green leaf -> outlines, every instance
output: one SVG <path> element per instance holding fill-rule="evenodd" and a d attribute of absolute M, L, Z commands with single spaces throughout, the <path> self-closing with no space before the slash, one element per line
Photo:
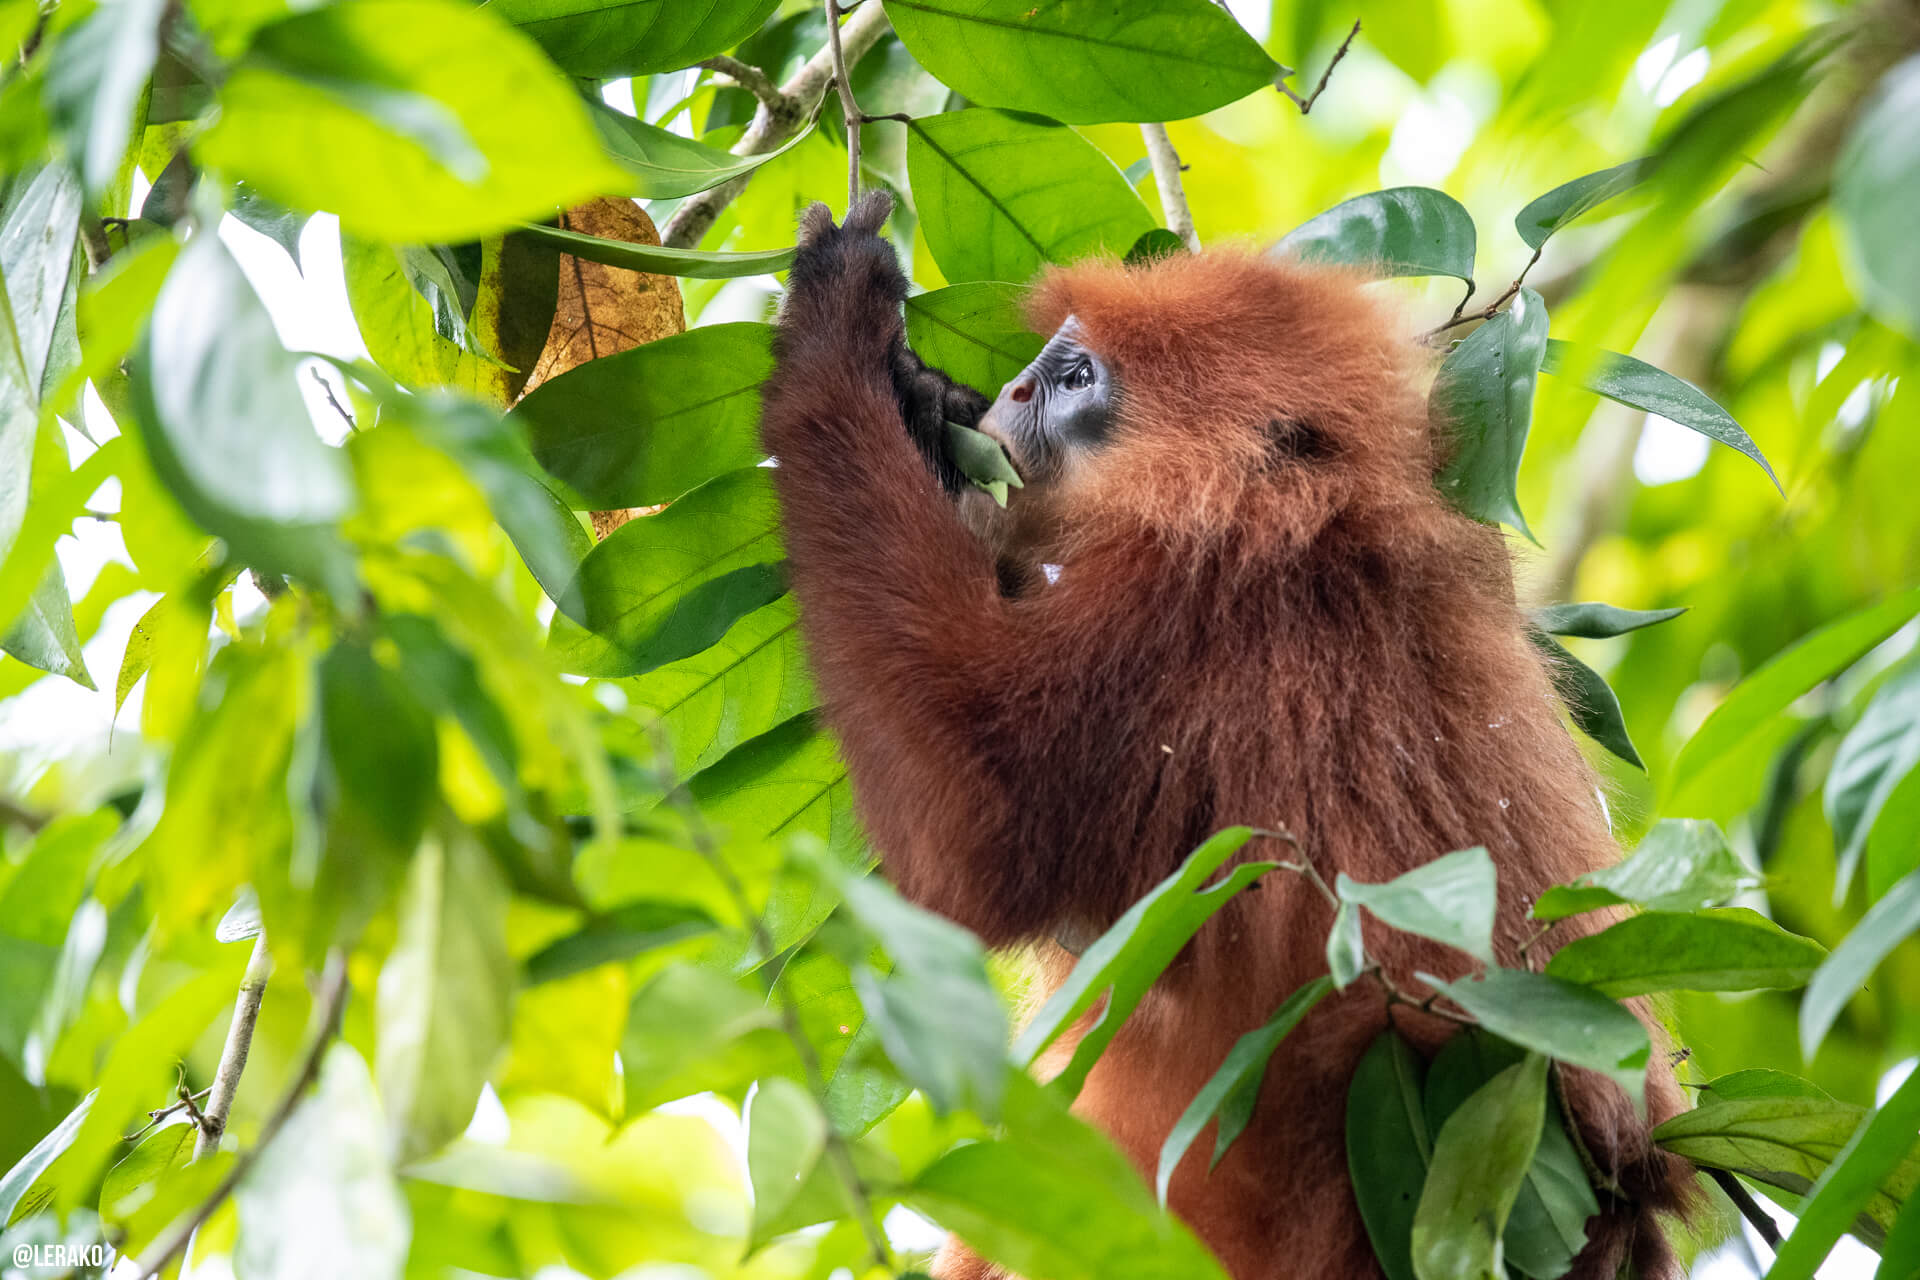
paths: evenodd
<path fill-rule="evenodd" d="M 1902 663 L 1882 685 L 1836 750 L 1824 787 L 1825 810 L 1832 826 L 1836 852 L 1835 899 L 1843 898 L 1882 812 L 1902 782 L 1920 766 L 1920 659 L 1909 659 Z"/>
<path fill-rule="evenodd" d="M 1269 1059 L 1282 1041 L 1317 1003 L 1333 989 L 1332 978 L 1320 977 L 1293 991 L 1264 1025 L 1239 1037 L 1223 1061 L 1178 1119 L 1160 1149 L 1155 1191 L 1164 1206 L 1171 1179 L 1183 1156 L 1208 1123 L 1218 1119 L 1215 1147 L 1208 1169 L 1214 1168 L 1246 1127 L 1257 1102 Z"/>
<path fill-rule="evenodd" d="M 510 416 L 527 431 L 534 457 L 594 510 L 666 503 L 723 473 L 757 464 L 764 456 L 758 440 L 759 386 L 772 370 L 769 326 L 740 323 L 702 327 L 587 362 L 541 385 L 523 399 Z"/>
<path fill-rule="evenodd" d="M 437 801 L 438 745 L 432 717 L 414 695 L 411 685 L 379 663 L 367 646 L 343 640 L 332 647 L 318 665 L 320 743 L 324 761 L 316 791 L 338 852 L 356 860 L 368 848 L 378 848 L 398 862 L 413 852 Z"/>
<path fill-rule="evenodd" d="M 156 1183 L 169 1173 L 186 1164 L 193 1152 L 197 1128 L 182 1117 L 183 1122 L 165 1125 L 141 1141 L 138 1146 L 109 1170 L 102 1183 L 98 1209 L 105 1221 L 123 1221 L 154 1196 Z"/>
<path fill-rule="evenodd" d="M 1550 338 L 1541 371 L 1557 375 L 1570 368 L 1582 371 L 1582 383 L 1589 389 L 1616 402 L 1637 408 L 1692 430 L 1742 453 L 1760 466 L 1779 491 L 1781 486 L 1769 463 L 1744 429 L 1718 404 L 1692 384 L 1636 358 L 1611 351 L 1598 351 L 1575 357 L 1573 345 Z"/>
<path fill-rule="evenodd" d="M 1753 1068 L 1736 1071 L 1716 1077 L 1704 1087 L 1714 1101 L 1771 1097 L 1811 1098 L 1832 1101 L 1831 1095 L 1810 1081 L 1772 1069 Z"/>
<path fill-rule="evenodd" d="M 1341 901 L 1363 907 L 1389 926 L 1455 947 L 1490 965 L 1494 963 L 1491 936 L 1496 902 L 1497 874 L 1486 849 L 1478 847 L 1449 853 L 1383 884 L 1367 884 L 1351 880 L 1343 873 L 1337 877 L 1336 891 Z"/>
<path fill-rule="evenodd" d="M 1920 1196 L 1910 1196 L 1903 1204 L 1893 1225 L 1888 1229 L 1882 1249 L 1881 1262 L 1873 1280 L 1912 1280 L 1920 1271 Z"/>
<path fill-rule="evenodd" d="M 1344 990 L 1366 967 L 1368 959 L 1364 945 L 1363 924 L 1359 908 L 1350 902 L 1342 902 L 1338 908 L 1327 939 L 1326 950 L 1330 974 L 1337 988 Z"/>
<path fill-rule="evenodd" d="M 25 609 L 9 623 L 0 637 L 0 650 L 33 668 L 69 678 L 88 690 L 97 688 L 86 666 L 82 644 L 73 620 L 73 608 L 59 564 L 51 564 L 26 603 Z"/>
<path fill-rule="evenodd" d="M 1545 355 L 1548 324 L 1546 306 L 1537 293 L 1524 288 L 1507 309 L 1474 330 L 1443 362 L 1429 399 L 1437 429 L 1453 441 L 1451 455 L 1436 477 L 1441 492 L 1462 512 L 1488 523 L 1507 523 L 1532 538 L 1518 505 L 1517 478 L 1530 427 L 1535 383 Z"/>
<path fill-rule="evenodd" d="M 615 530 L 586 557 L 570 590 L 570 616 L 555 616 L 548 645 L 566 671 L 599 676 L 632 676 L 699 653 L 720 639 L 737 620 L 786 593 L 777 504 L 769 468 L 745 467 L 702 486 L 656 514 L 635 519 Z"/>
<path fill-rule="evenodd" d="M 1920 194 L 1920 56 L 1910 56 L 1887 71 L 1842 147 L 1834 173 L 1832 205 L 1851 251 L 1847 256 L 1848 278 L 1869 309 L 1911 335 L 1920 334 L 1920 250 L 1911 234 L 1911 212 Z"/>
<path fill-rule="evenodd" d="M 990 493 L 1003 508 L 1006 503 L 1007 488 L 1024 488 L 1024 483 L 1011 463 L 999 441 L 977 430 L 952 422 L 946 423 L 945 454 L 955 468 L 975 486 Z"/>
<path fill-rule="evenodd" d="M 644 199 L 677 199 L 715 187 L 748 173 L 800 144 L 812 132 L 812 120 L 780 147 L 743 157 L 652 125 L 597 102 L 589 102 L 589 109 L 608 156 L 628 173 L 631 180 L 621 193 Z"/>
<path fill-rule="evenodd" d="M 1893 949 L 1920 929 L 1920 872 L 1913 872 L 1898 882 L 1861 917 L 1812 978 L 1800 1005 L 1799 1020 L 1802 1054 L 1810 1061 L 1835 1020 Z"/>
<path fill-rule="evenodd" d="M 420 704 L 440 716 L 456 720 L 502 785 L 511 789 L 518 783 L 519 748 L 511 726 L 500 706 L 482 685 L 478 666 L 470 655 L 454 645 L 431 618 L 391 612 L 381 618 L 381 634 L 399 649 L 398 675 Z M 430 778 L 423 778 L 422 792 L 431 795 Z"/>
<path fill-rule="evenodd" d="M 908 342 L 923 361 L 990 397 L 1027 367 L 1038 354 L 1045 341 L 1027 328 L 1021 308 L 1027 290 L 1022 286 L 990 281 L 979 281 L 942 288 L 909 297 L 904 305 Z"/>
<path fill-rule="evenodd" d="M 736 747 L 817 706 L 819 698 L 806 669 L 797 634 L 797 603 L 789 594 L 744 616 L 716 643 L 688 657 L 646 673 L 627 686 L 631 704 L 656 716 L 665 732 L 675 775 L 688 778 L 721 759 Z"/>
<path fill-rule="evenodd" d="M 956 1233 L 985 1257 L 1014 1273 L 1058 1280 L 1225 1280 L 1225 1272 L 1186 1227 L 1160 1209 L 1129 1162 L 1101 1135 L 1069 1114 L 1053 1092 L 1016 1073 L 1006 1089 L 1005 1137 L 962 1145 L 940 1157 L 906 1188 L 905 1203 Z"/>
<path fill-rule="evenodd" d="M 1294 256 L 1304 263 L 1364 267 L 1384 277 L 1445 275 L 1472 283 L 1476 245 L 1476 229 L 1466 209 L 1446 193 L 1427 187 L 1399 187 L 1360 195 L 1335 206 L 1289 232 L 1274 247 L 1274 253 Z M 1544 337 L 1544 307 L 1540 331 Z"/>
<path fill-rule="evenodd" d="M 1827 625 L 1775 656 L 1734 688 L 1698 728 L 1679 753 L 1672 772 L 1678 781 L 1669 808 L 1712 790 L 1713 767 L 1799 697 L 1853 663 L 1920 612 L 1920 588 L 1909 588 L 1870 608 L 1862 609 Z"/>
<path fill-rule="evenodd" d="M 796 251 L 792 248 L 739 252 L 713 252 L 612 240 L 547 225 L 521 224 L 518 233 L 536 238 L 574 257 L 632 271 L 688 278 L 721 279 L 755 276 L 784 270 L 791 266 Z"/>
<path fill-rule="evenodd" d="M 1124 260 L 1129 265 L 1144 265 L 1159 259 L 1188 252 L 1187 243 L 1177 234 L 1165 228 L 1154 228 L 1141 236 L 1127 252 Z"/>
<path fill-rule="evenodd" d="M 1627 610 L 1596 602 L 1555 604 L 1534 610 L 1530 618 L 1536 628 L 1551 635 L 1590 638 L 1609 638 L 1673 619 L 1686 612 L 1685 607 L 1646 611 Z"/>
<path fill-rule="evenodd" d="M 763 1001 L 717 973 L 677 964 L 660 974 L 634 997 L 621 1049 L 630 1112 L 637 1113 L 669 1100 L 705 1090 L 727 1091 L 789 1067 L 794 1050 L 780 1029 L 778 1015 Z"/>
<path fill-rule="evenodd" d="M 1027 0 L 890 0 L 887 12 L 900 36 L 919 63 L 965 98 L 983 105 L 1037 113 L 1075 124 L 1177 120 L 1199 115 L 1272 85 L 1284 72 L 1226 11 L 1207 0 L 1151 0 L 1115 7 L 1036 7 Z"/>
<path fill-rule="evenodd" d="M 1349 1174 L 1358 1206 L 1375 1256 L 1389 1280 L 1414 1280 L 1410 1234 L 1432 1156 L 1431 1138 L 1422 1104 L 1424 1065 L 1401 1034 L 1390 1028 L 1375 1038 L 1355 1068 L 1346 1102 L 1346 1149 Z"/>
<path fill-rule="evenodd" d="M 1667 819 L 1657 823 L 1625 861 L 1583 876 L 1570 884 L 1551 887 L 1540 896 L 1531 913 L 1535 919 L 1550 921 L 1602 907 L 1631 904 L 1663 911 L 1692 911 L 1721 905 L 1755 881 L 1715 823 L 1699 820 Z"/>
<path fill-rule="evenodd" d="M 1777 1252 L 1767 1280 L 1811 1280 L 1816 1268 L 1871 1202 L 1881 1187 L 1893 1179 L 1902 1163 L 1910 1158 L 1920 1126 L 1920 1072 L 1912 1072 L 1874 1114 L 1865 1120 L 1817 1180 L 1808 1195 L 1791 1235 Z"/>
<path fill-rule="evenodd" d="M 1770 1096 L 1714 1101 L 1710 1097 L 1699 1106 L 1664 1122 L 1652 1132 L 1658 1146 L 1705 1167 L 1724 1169 L 1801 1197 L 1808 1194 L 1830 1164 L 1846 1149 L 1868 1117 L 1864 1108 L 1822 1097 Z M 1872 1193 L 1848 1229 L 1876 1248 L 1920 1182 L 1920 1162 L 1910 1155 L 1900 1160 L 1891 1175 Z"/>
<path fill-rule="evenodd" d="M 135 415 L 147 454 L 168 490 L 203 528 L 222 537 L 236 555 L 271 573 L 294 573 L 319 582 L 341 599 L 351 595 L 350 569 L 332 527 L 353 505 L 354 495 L 345 459 L 316 436 L 296 380 L 297 361 L 280 345 L 268 313 L 217 236 L 199 236 L 183 250 L 161 291 L 146 335 L 131 367 Z"/>
<path fill-rule="evenodd" d="M 1156 223 L 1114 164 L 1090 143 L 1065 126 L 983 109 L 966 109 L 917 120 L 909 127 L 908 166 L 923 234 L 943 275 L 950 281 L 1026 281 L 1047 263 L 1063 263 L 1098 253 L 1118 257 Z"/>
<path fill-rule="evenodd" d="M 300 237 L 311 215 L 287 208 L 258 193 L 248 183 L 235 183 L 231 213 L 237 220 L 272 240 L 282 248 L 293 261 L 296 268 L 300 268 Z"/>
<path fill-rule="evenodd" d="M 628 959 L 643 952 L 715 930 L 719 925 L 705 910 L 690 904 L 662 901 L 637 901 L 595 915 L 583 927 L 544 946 L 524 963 L 524 979 L 529 985 L 555 981 L 602 965 Z"/>
<path fill-rule="evenodd" d="M 31 1150 L 0 1178 L 0 1225 L 6 1225 L 25 1214 L 18 1213 L 22 1200 L 30 1189 L 74 1142 L 97 1096 L 96 1091 L 90 1093 L 55 1127 L 37 1142 Z"/>
<path fill-rule="evenodd" d="M 1550 975 L 1592 987 L 1610 996 L 1624 997 L 1666 990 L 1733 991 L 1797 988 L 1806 984 L 1828 953 L 1816 942 L 1785 931 L 1761 914 L 1742 907 L 1690 912 L 1648 912 L 1622 920 L 1599 933 L 1571 941 L 1554 954 L 1544 971 Z"/>
<path fill-rule="evenodd" d="M 1516 230 L 1529 248 L 1538 250 L 1553 233 L 1597 206 L 1636 186 L 1647 176 L 1649 169 L 1646 160 L 1635 160 L 1587 175 L 1556 187 L 1523 207 L 1515 219 Z"/>
<path fill-rule="evenodd" d="M 1504 1267 L 1501 1237 L 1536 1150 L 1545 1112 L 1547 1060 L 1535 1053 L 1496 1076 L 1456 1109 L 1436 1135 L 1432 1161 L 1412 1226 L 1412 1265 L 1418 1280 L 1454 1280 L 1458 1277 L 1499 1275 Z"/>
<path fill-rule="evenodd" d="M 1616 1081 L 1639 1106 L 1643 1106 L 1646 1069 L 1650 1058 L 1650 1041 L 1644 1027 L 1627 1009 L 1595 991 L 1547 975 L 1515 970 L 1491 969 L 1483 977 L 1444 982 L 1426 975 L 1421 977 L 1478 1020 L 1486 1030 L 1509 1041 L 1571 1065 L 1589 1068 Z"/>
<path fill-rule="evenodd" d="M 310 1275 L 352 1276 L 369 1280 L 400 1280 L 409 1250 L 408 1206 L 386 1156 L 380 1104 L 363 1060 L 345 1043 L 335 1043 L 327 1052 L 317 1088 L 300 1105 L 234 1192 L 239 1226 L 232 1254 L 236 1273 L 251 1276 Z"/>
<path fill-rule="evenodd" d="M 502 4 L 477 7 L 430 0 L 366 0 L 298 13 L 262 27 L 220 90 L 218 121 L 194 143 L 199 163 L 245 180 L 260 194 L 286 207 L 334 211 L 346 232 L 394 242 L 449 243 L 471 240 L 623 186 L 624 174 L 606 158 L 582 100 L 532 43 L 501 20 Z"/>
<path fill-rule="evenodd" d="M 465 1130 L 494 1060 L 506 1041 L 514 972 L 506 947 L 507 891 L 493 862 L 464 829 L 450 827 L 444 836 L 424 842 L 414 856 L 400 906 L 397 940 L 379 975 L 376 1071 L 394 1159 L 402 1162 L 433 1152 Z"/>
<path fill-rule="evenodd" d="M 1556 1107 L 1547 1107 L 1538 1146 L 1501 1238 L 1508 1266 L 1536 1280 L 1555 1280 L 1566 1273 L 1587 1241 L 1586 1222 L 1600 1210 L 1587 1171 Z M 1523 1061 L 1526 1051 L 1475 1027 L 1458 1032 L 1439 1052 L 1428 1073 L 1424 1095 L 1427 1129 L 1437 1131 L 1462 1103 L 1501 1072 Z"/>
<path fill-rule="evenodd" d="M 1066 1096 L 1076 1095 L 1093 1063 L 1163 971 L 1204 923 L 1242 889 L 1276 864 L 1269 862 L 1240 863 L 1214 883 L 1201 885 L 1257 834 L 1250 827 L 1232 827 L 1215 834 L 1188 856 L 1179 870 L 1138 901 L 1081 955 L 1068 979 L 1054 991 L 1013 1044 L 1013 1059 L 1022 1066 L 1032 1064 L 1043 1050 L 1105 995 L 1108 1001 L 1100 1020 L 1082 1037 L 1068 1065 L 1052 1082 Z"/>
<path fill-rule="evenodd" d="M 729 49 L 752 35 L 778 6 L 778 0 L 720 0 L 691 6 L 672 0 L 493 0 L 492 9 L 530 34 L 564 72 L 577 78 L 608 79 L 679 69 Z"/>
<path fill-rule="evenodd" d="M 778 1223 L 820 1161 L 826 1145 L 827 1122 L 817 1101 L 799 1084 L 778 1076 L 759 1081 L 744 1116 L 747 1133 L 747 1165 L 754 1194 L 753 1217 L 755 1243 L 768 1238 L 768 1225 Z"/>
<path fill-rule="evenodd" d="M 52 46 L 43 93 L 51 121 L 67 138 L 69 154 L 76 159 L 87 193 L 96 196 L 106 191 L 118 174 L 127 151 L 136 109 L 157 56 L 165 0 L 108 0 L 67 31 Z"/>
<path fill-rule="evenodd" d="M 1602 676 L 1544 633 L 1535 630 L 1530 638 L 1548 656 L 1566 683 L 1565 700 L 1569 713 L 1578 727 L 1612 753 L 1633 766 L 1644 770 L 1644 764 L 1628 735 L 1618 698 Z"/>

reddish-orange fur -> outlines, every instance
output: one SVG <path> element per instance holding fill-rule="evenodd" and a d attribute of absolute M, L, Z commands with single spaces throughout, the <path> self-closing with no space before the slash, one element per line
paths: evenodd
<path fill-rule="evenodd" d="M 899 889 L 1000 945 L 1043 940 L 1056 981 L 1071 961 L 1044 939 L 1106 926 L 1216 828 L 1238 823 L 1290 829 L 1322 873 L 1380 882 L 1457 848 L 1485 844 L 1500 870 L 1499 955 L 1517 965 L 1527 906 L 1543 888 L 1618 858 L 1589 768 L 1561 723 L 1550 673 L 1527 638 L 1502 537 L 1445 506 L 1432 485 L 1434 453 L 1412 347 L 1356 279 L 1236 251 L 1131 268 L 1093 263 L 1050 272 L 1039 285 L 1032 318 L 1042 334 L 1076 314 L 1091 348 L 1116 369 L 1124 405 L 1116 437 L 1046 495 L 1015 495 L 1051 508 L 1035 558 L 1065 566 L 1057 584 L 1011 600 L 999 593 L 989 552 L 961 524 L 903 433 L 882 354 L 902 333 L 881 268 L 856 255 L 838 282 L 807 281 L 789 296 L 765 404 L 765 442 L 776 455 L 792 577 L 828 719 L 840 735 L 864 825 Z M 1275 1053 L 1251 1127 L 1210 1175 L 1204 1134 L 1179 1170 L 1170 1200 L 1239 1280 L 1377 1277 L 1346 1176 L 1343 1125 L 1350 1069 L 1387 1017 L 1378 989 L 1365 981 L 1323 1004 Z M 1295 876 L 1273 874 L 1206 925 L 1097 1064 L 1077 1106 L 1148 1171 L 1171 1124 L 1237 1039 L 1325 966 L 1328 906 Z M 1570 1070 L 1561 1075 L 1584 1139 L 1637 1202 L 1610 1200 L 1574 1276 L 1610 1280 L 1631 1253 L 1644 1280 L 1675 1273 L 1650 1213 L 1679 1205 L 1686 1167 L 1652 1150 L 1628 1101 L 1603 1080 Z M 1465 955 L 1369 924 L 1368 947 L 1400 984 L 1469 970 Z M 1678 1109 L 1677 1090 L 1658 1047 L 1647 1093 L 1655 1120 Z M 1398 1024 L 1430 1051 L 1452 1027 L 1401 1009 Z M 950 1280 L 999 1274 L 956 1247 L 935 1268 Z"/>

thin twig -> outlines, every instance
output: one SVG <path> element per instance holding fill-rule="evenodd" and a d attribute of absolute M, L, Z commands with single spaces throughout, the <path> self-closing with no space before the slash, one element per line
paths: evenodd
<path fill-rule="evenodd" d="M 157 1242 L 149 1263 L 141 1270 L 134 1280 L 153 1280 L 183 1251 L 197 1230 L 206 1223 L 230 1195 L 282 1129 L 317 1076 L 323 1056 L 336 1031 L 348 988 L 345 956 L 337 950 L 329 955 L 318 1001 L 321 1018 L 293 1081 L 269 1116 L 253 1146 L 240 1154 L 206 1200 L 161 1243 Z"/>
<path fill-rule="evenodd" d="M 1777 1253 L 1783 1241 L 1778 1228 L 1773 1220 L 1732 1173 L 1719 1169 L 1708 1169 L 1708 1174 L 1769 1247 Z"/>
<path fill-rule="evenodd" d="M 749 928 L 753 945 L 761 954 L 760 974 L 768 997 L 779 1006 L 783 1030 L 796 1050 L 810 1094 L 817 1100 L 826 1097 L 827 1083 L 817 1054 L 800 1020 L 798 1008 L 785 981 L 784 971 L 768 974 L 778 950 L 761 914 L 754 909 L 743 884 L 716 844 L 704 818 L 683 783 L 673 777 L 666 746 L 655 729 L 656 766 L 669 801 L 684 820 L 695 851 L 710 865 Z M 876 1266 L 890 1273 L 894 1268 L 891 1253 L 876 1216 L 872 1198 L 853 1160 L 852 1149 L 831 1121 L 826 1126 L 825 1155 L 854 1206 L 854 1215 Z"/>
<path fill-rule="evenodd" d="M 194 1158 L 201 1158 L 218 1149 L 238 1086 L 249 1056 L 251 1042 L 272 964 L 265 932 L 257 935 L 239 990 L 233 1015 L 206 1106 L 199 1119 L 199 1132 L 195 1143 Z"/>
<path fill-rule="evenodd" d="M 357 422 L 349 410 L 345 408 L 337 398 L 330 382 L 322 376 L 318 368 L 314 367 L 309 370 L 313 379 L 322 389 L 328 404 L 344 421 L 350 431 L 357 432 Z"/>
<path fill-rule="evenodd" d="M 1308 114 L 1317 100 L 1326 89 L 1334 69 L 1346 55 L 1352 43 L 1361 31 L 1361 22 L 1356 20 L 1348 34 L 1334 54 L 1313 91 L 1304 99 L 1300 97 L 1281 80 L 1275 82 L 1275 87 L 1285 96 L 1294 102 L 1303 116 Z"/>
<path fill-rule="evenodd" d="M 744 134 L 731 150 L 739 156 L 759 155 L 776 149 L 804 128 L 834 71 L 831 48 L 822 48 L 781 85 L 778 105 L 763 101 Z M 689 248 L 697 246 L 721 213 L 740 194 L 752 175 L 748 173 L 686 199 L 661 228 L 661 241 L 666 247 Z M 890 30 L 883 6 L 869 1 L 851 12 L 838 33 L 842 59 L 851 68 Z"/>
<path fill-rule="evenodd" d="M 825 0 L 828 25 L 828 47 L 833 67 L 833 79 L 842 106 L 849 161 L 848 194 L 849 213 L 859 194 L 859 179 L 861 155 L 861 129 L 863 117 L 853 94 L 841 39 L 841 11 L 837 0 Z"/>
<path fill-rule="evenodd" d="M 763 104 L 777 105 L 781 98 L 781 90 L 765 72 L 759 68 L 728 55 L 717 55 L 701 61 L 695 65 L 728 77 L 741 88 L 749 92 Z"/>
<path fill-rule="evenodd" d="M 1171 142 L 1164 124 L 1150 122 L 1139 125 L 1146 145 L 1167 228 L 1180 237 L 1190 251 L 1199 252 L 1200 245 L 1191 211 L 1180 175 L 1185 168 Z"/>
<path fill-rule="evenodd" d="M 1502 293 L 1484 308 L 1470 313 L 1466 311 L 1466 306 L 1473 293 L 1473 287 L 1470 281 L 1467 294 L 1447 321 L 1422 335 L 1422 340 L 1427 341 L 1459 325 L 1492 319 L 1500 309 L 1520 292 L 1528 274 L 1540 259 L 1544 246 L 1544 242 L 1533 253 L 1519 274 Z"/>

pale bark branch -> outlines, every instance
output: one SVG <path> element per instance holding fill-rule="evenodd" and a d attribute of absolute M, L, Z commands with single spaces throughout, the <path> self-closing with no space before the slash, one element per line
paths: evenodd
<path fill-rule="evenodd" d="M 797 134 L 807 121 L 833 75 L 833 52 L 828 47 L 820 49 L 780 87 L 778 104 L 762 102 L 746 132 L 731 150 L 738 155 L 758 155 L 774 150 Z M 746 173 L 726 183 L 687 198 L 662 227 L 662 244 L 679 248 L 696 247 L 720 214 L 742 191 L 752 175 Z M 882 6 L 869 0 L 848 18 L 839 32 L 842 57 L 849 67 L 857 63 L 890 28 Z"/>
<path fill-rule="evenodd" d="M 726 76 L 741 88 L 749 92 L 762 103 L 779 107 L 782 91 L 762 69 L 727 55 L 717 55 L 700 61 L 697 66 Z"/>
<path fill-rule="evenodd" d="M 1143 123 L 1139 126 L 1146 145 L 1167 228 L 1180 237 L 1190 251 L 1198 252 L 1201 247 L 1181 176 L 1183 166 L 1163 123 Z"/>
<path fill-rule="evenodd" d="M 239 991 L 233 1015 L 207 1103 L 202 1113 L 193 1155 L 199 1159 L 218 1149 L 241 1077 L 248 1059 L 257 1018 L 272 965 L 265 931 L 257 935 Z"/>

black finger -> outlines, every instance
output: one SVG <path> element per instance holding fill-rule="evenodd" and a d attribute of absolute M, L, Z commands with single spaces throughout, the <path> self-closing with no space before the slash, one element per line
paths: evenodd
<path fill-rule="evenodd" d="M 852 206 L 844 224 L 845 230 L 851 234 L 877 234 L 892 211 L 893 201 L 891 194 L 883 189 L 876 189 L 861 196 Z"/>

